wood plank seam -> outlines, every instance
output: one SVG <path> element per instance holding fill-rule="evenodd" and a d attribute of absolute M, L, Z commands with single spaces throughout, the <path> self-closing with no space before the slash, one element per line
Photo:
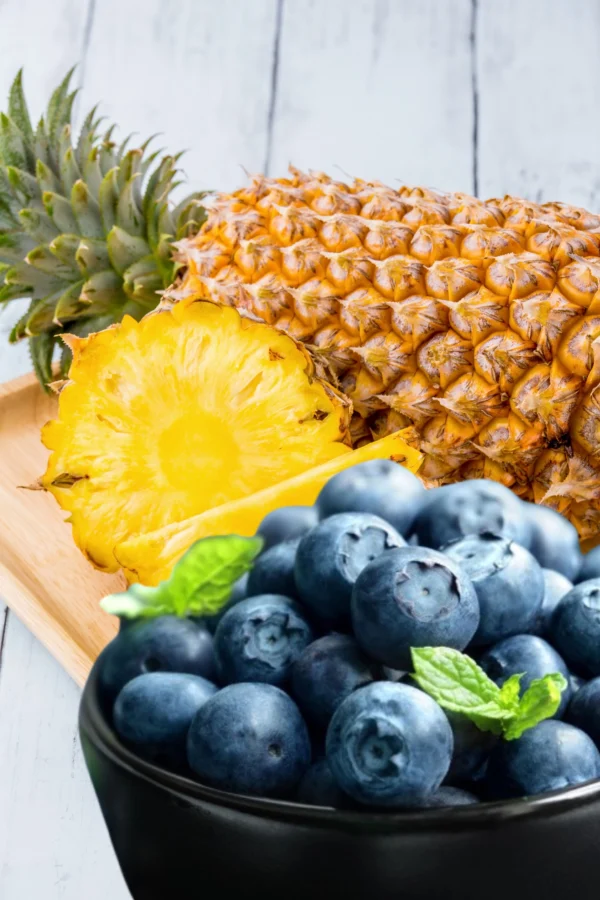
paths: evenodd
<path fill-rule="evenodd" d="M 284 5 L 285 0 L 276 0 L 277 4 L 276 13 L 273 45 L 272 58 L 270 90 L 267 124 L 267 141 L 265 159 L 263 170 L 266 175 L 270 175 L 271 156 L 274 130 L 279 72 L 279 66 Z"/>
<path fill-rule="evenodd" d="M 6 607 L 3 613 L 3 615 L 0 633 L 0 679 L 2 674 L 2 670 L 3 654 L 6 640 L 10 611 L 8 607 Z"/>
<path fill-rule="evenodd" d="M 96 8 L 96 0 L 88 0 L 88 5 L 82 43 L 80 69 L 81 85 L 85 84 L 85 75 L 87 58 L 94 28 Z"/>
<path fill-rule="evenodd" d="M 469 37 L 471 60 L 471 82 L 473 113 L 472 140 L 472 170 L 473 192 L 475 196 L 479 196 L 479 93 L 477 59 L 477 45 L 478 35 L 477 31 L 479 11 L 478 0 L 471 0 L 471 24 Z"/>

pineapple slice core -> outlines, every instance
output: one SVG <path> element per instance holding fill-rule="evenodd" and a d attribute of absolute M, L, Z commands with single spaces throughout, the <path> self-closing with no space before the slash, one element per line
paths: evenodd
<path fill-rule="evenodd" d="M 68 338 L 74 355 L 69 381 L 60 393 L 58 419 L 45 426 L 43 440 L 52 453 L 42 483 L 69 513 L 76 542 L 96 566 L 109 572 L 119 569 L 113 548 L 130 535 L 152 531 L 253 493 L 351 451 L 347 445 L 349 409 L 341 397 L 315 377 L 310 354 L 295 341 L 266 325 L 243 317 L 234 309 L 192 299 L 138 321 L 127 318 L 119 325 L 84 339 Z"/>

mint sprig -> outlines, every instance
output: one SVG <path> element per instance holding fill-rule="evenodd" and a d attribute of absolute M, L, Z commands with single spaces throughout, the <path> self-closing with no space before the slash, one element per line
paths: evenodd
<path fill-rule="evenodd" d="M 261 537 L 243 537 L 235 535 L 206 537 L 194 543 L 176 565 L 169 579 L 154 587 L 132 584 L 126 592 L 107 596 L 101 602 L 101 608 L 107 613 L 125 618 L 150 618 L 164 615 L 189 616 L 214 615 L 225 605 L 231 594 L 235 582 L 252 567 L 253 562 L 262 549 L 264 543 Z"/>
<path fill-rule="evenodd" d="M 475 661 L 468 656 L 454 649 L 442 647 L 412 648 L 412 656 L 415 680 L 442 708 L 468 716 L 481 731 L 489 731 L 502 736 L 507 740 L 517 739 L 527 730 L 555 714 L 560 704 L 562 692 L 567 688 L 567 681 L 561 673 L 548 675 L 541 679 L 533 681 L 525 692 L 521 694 L 520 684 L 523 674 L 512 675 L 501 688 L 493 682 Z"/>

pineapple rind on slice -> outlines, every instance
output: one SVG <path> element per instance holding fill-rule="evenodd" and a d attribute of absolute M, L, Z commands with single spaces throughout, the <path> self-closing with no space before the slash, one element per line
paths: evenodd
<path fill-rule="evenodd" d="M 243 317 L 234 309 L 192 299 L 144 318 L 140 323 L 127 316 L 121 324 L 86 338 L 67 338 L 74 354 L 69 379 L 60 392 L 58 418 L 44 427 L 43 441 L 52 454 L 42 484 L 70 515 L 75 542 L 96 566 L 111 573 L 119 567 L 112 548 L 134 534 L 145 533 L 253 493 L 345 454 L 351 455 L 349 432 L 350 407 L 346 400 L 316 376 L 311 356 L 305 347 L 267 325 Z"/>
<path fill-rule="evenodd" d="M 310 505 L 314 503 L 320 490 L 333 475 L 353 465 L 373 459 L 392 459 L 416 474 L 422 461 L 422 455 L 407 442 L 415 439 L 413 429 L 406 429 L 367 445 L 249 496 L 207 511 L 184 521 L 173 523 L 153 532 L 134 536 L 119 544 L 115 549 L 115 554 L 129 581 L 153 586 L 169 577 L 176 562 L 196 540 L 213 535 L 234 533 L 244 536 L 252 536 L 266 514 L 282 506 L 291 505 Z"/>

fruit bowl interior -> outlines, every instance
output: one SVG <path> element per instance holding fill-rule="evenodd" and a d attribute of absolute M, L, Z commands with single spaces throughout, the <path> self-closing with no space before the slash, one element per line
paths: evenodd
<path fill-rule="evenodd" d="M 85 758 L 120 864 L 134 900 L 185 899 L 199 887 L 210 896 L 243 889 L 245 897 L 277 898 L 326 897 L 430 898 L 458 893 L 466 900 L 480 898 L 483 884 L 488 898 L 559 898 L 569 891 L 582 900 L 597 896 L 600 836 L 600 780 L 531 799 L 497 802 L 462 808 L 408 812 L 342 811 L 287 802 L 229 794 L 159 768 L 134 755 L 118 740 L 99 698 L 98 673 L 101 657 L 88 680 L 81 703 L 80 728 Z"/>

